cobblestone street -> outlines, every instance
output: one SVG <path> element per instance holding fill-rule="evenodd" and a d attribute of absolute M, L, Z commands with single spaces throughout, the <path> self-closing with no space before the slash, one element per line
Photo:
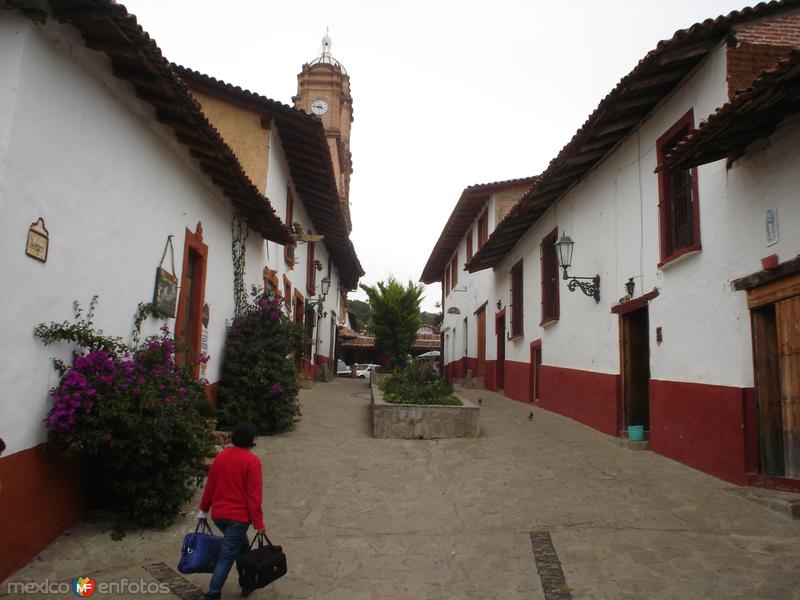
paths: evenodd
<path fill-rule="evenodd" d="M 534 419 L 528 420 L 530 407 L 487 391 L 461 390 L 471 401 L 481 400 L 481 438 L 434 441 L 378 440 L 371 438 L 368 419 L 369 390 L 364 382 L 339 379 L 301 392 L 303 419 L 295 431 L 273 438 L 261 438 L 256 449 L 265 467 L 265 517 L 271 540 L 285 547 L 290 573 L 252 598 L 357 600 L 376 599 L 418 600 L 471 599 L 525 600 L 560 599 L 800 600 L 800 523 L 742 496 L 729 484 L 649 452 L 635 452 L 619 446 L 617 441 L 565 418 L 534 408 Z M 154 581 L 144 565 L 160 562 L 176 567 L 182 535 L 194 525 L 194 510 L 167 531 L 133 534 L 116 543 L 97 524 L 79 524 L 13 577 L 12 581 L 70 580 L 87 574 L 100 582 L 124 577 Z M 234 577 L 230 578 L 223 597 L 239 597 Z M 208 575 L 187 576 L 188 581 L 205 590 Z"/>

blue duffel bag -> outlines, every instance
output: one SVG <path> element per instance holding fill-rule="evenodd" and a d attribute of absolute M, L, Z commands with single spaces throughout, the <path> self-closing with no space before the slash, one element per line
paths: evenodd
<path fill-rule="evenodd" d="M 178 571 L 183 574 L 196 573 L 212 573 L 218 560 L 223 538 L 215 535 L 206 520 L 199 520 L 194 533 L 187 534 L 184 538 L 181 549 L 181 556 L 178 566 Z"/>

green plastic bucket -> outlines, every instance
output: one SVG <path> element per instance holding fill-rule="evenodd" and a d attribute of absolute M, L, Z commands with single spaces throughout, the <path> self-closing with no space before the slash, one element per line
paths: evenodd
<path fill-rule="evenodd" d="M 630 441 L 635 441 L 639 442 L 644 441 L 644 426 L 639 425 L 635 426 L 628 426 L 628 436 Z"/>

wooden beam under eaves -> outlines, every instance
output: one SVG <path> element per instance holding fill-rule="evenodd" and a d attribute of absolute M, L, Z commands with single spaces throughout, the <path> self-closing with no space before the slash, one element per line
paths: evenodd
<path fill-rule="evenodd" d="M 579 165 L 601 158 L 608 152 L 608 148 L 604 148 L 575 154 L 565 159 L 564 164 L 569 165 Z"/>
<path fill-rule="evenodd" d="M 101 13 L 101 8 L 90 5 L 72 5 L 68 3 L 57 2 L 54 8 L 54 12 L 59 19 L 70 20 L 102 20 L 104 17 Z"/>
<path fill-rule="evenodd" d="M 198 127 L 189 122 L 187 118 L 180 117 L 172 113 L 167 112 L 160 108 L 156 109 L 156 119 L 160 122 L 171 127 L 179 132 L 190 135 L 197 132 Z"/>
<path fill-rule="evenodd" d="M 680 48 L 664 52 L 659 56 L 658 63 L 660 66 L 664 66 L 700 57 L 705 55 L 715 47 L 720 42 L 716 38 L 693 44 Z"/>
<path fill-rule="evenodd" d="M 624 92 L 647 89 L 653 87 L 677 81 L 687 74 L 685 70 L 677 70 L 635 79 L 624 87 Z"/>
<path fill-rule="evenodd" d="M 181 143 L 186 145 L 196 151 L 201 152 L 205 155 L 213 157 L 219 157 L 220 153 L 216 147 L 208 143 L 207 139 L 202 139 L 196 136 L 197 132 L 193 136 L 182 132 L 175 132 L 175 136 Z"/>
<path fill-rule="evenodd" d="M 82 36 L 86 44 L 90 49 L 106 53 L 114 57 L 134 58 L 139 56 L 137 48 L 132 44 L 128 42 L 94 35 L 89 33 L 83 33 Z"/>
<path fill-rule="evenodd" d="M 603 125 L 597 130 L 595 131 L 596 135 L 601 136 L 614 132 L 629 128 L 641 121 L 643 114 L 638 114 L 632 116 L 609 122 Z"/>
<path fill-rule="evenodd" d="M 152 87 L 158 80 L 157 76 L 151 72 L 120 64 L 116 61 L 112 63 L 112 73 L 117 77 L 138 85 L 146 87 Z"/>
<path fill-rule="evenodd" d="M 664 98 L 662 94 L 642 94 L 644 95 L 635 96 L 625 99 L 614 101 L 612 105 L 608 110 L 608 115 L 614 115 L 626 112 L 631 109 L 645 106 L 652 107 Z"/>
<path fill-rule="evenodd" d="M 591 141 L 578 145 L 578 152 L 585 152 L 601 148 L 609 148 L 621 139 L 621 135 L 610 135 L 602 137 L 596 137 L 590 138 Z"/>
<path fill-rule="evenodd" d="M 176 111 L 175 107 L 177 103 L 175 99 L 169 96 L 164 94 L 162 89 L 149 86 L 135 85 L 134 87 L 137 97 L 157 107 L 166 109 L 170 112 L 176 113 L 177 112 L 181 113 L 184 111 Z"/>

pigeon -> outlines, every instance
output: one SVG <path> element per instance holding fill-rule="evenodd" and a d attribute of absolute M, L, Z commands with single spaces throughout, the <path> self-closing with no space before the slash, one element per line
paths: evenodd
<path fill-rule="evenodd" d="M 528 419 L 529 420 L 533 420 L 533 412 L 532 410 L 529 414 Z"/>
<path fill-rule="evenodd" d="M 482 404 L 482 398 L 479 398 L 478 401 L 479 404 Z"/>

